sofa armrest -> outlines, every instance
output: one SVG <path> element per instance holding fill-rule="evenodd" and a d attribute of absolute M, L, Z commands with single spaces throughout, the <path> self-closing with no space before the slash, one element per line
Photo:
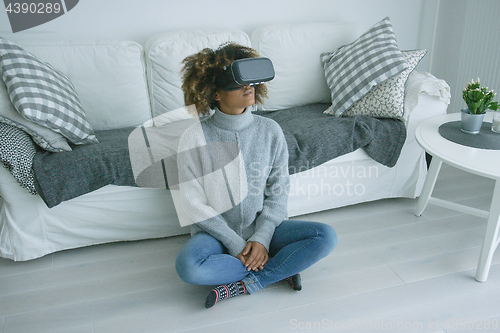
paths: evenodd
<path fill-rule="evenodd" d="M 407 128 L 407 140 L 411 141 L 415 140 L 415 131 L 417 126 L 424 121 L 429 118 L 440 115 L 445 114 L 451 98 L 450 89 L 449 85 L 443 80 L 436 78 L 431 73 L 414 71 L 410 75 L 405 86 L 405 100 L 403 120 Z"/>

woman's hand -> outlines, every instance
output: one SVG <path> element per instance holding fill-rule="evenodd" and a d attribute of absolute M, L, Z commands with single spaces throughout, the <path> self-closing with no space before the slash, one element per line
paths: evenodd
<path fill-rule="evenodd" d="M 236 256 L 245 266 L 249 272 L 251 270 L 257 271 L 262 269 L 269 259 L 268 253 L 265 247 L 261 243 L 257 242 L 253 242 L 249 241 L 246 246 L 241 253 Z"/>

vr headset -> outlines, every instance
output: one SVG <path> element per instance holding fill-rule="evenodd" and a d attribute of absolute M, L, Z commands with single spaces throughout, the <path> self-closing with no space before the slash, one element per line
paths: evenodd
<path fill-rule="evenodd" d="M 236 90 L 245 85 L 254 85 L 263 83 L 271 80 L 274 78 L 275 74 L 273 65 L 270 59 L 262 57 L 257 58 L 246 58 L 233 61 L 230 65 L 224 67 L 224 71 L 219 80 L 219 88 L 226 91 Z"/>

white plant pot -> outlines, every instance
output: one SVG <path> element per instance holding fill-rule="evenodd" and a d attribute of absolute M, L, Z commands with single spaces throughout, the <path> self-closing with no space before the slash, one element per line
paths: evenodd
<path fill-rule="evenodd" d="M 467 108 L 463 108 L 461 114 L 461 130 L 464 132 L 471 134 L 478 134 L 480 131 L 484 118 L 485 114 L 470 114 Z"/>

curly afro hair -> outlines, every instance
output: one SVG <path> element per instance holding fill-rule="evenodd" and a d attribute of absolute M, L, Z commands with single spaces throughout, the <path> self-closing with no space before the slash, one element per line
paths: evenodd
<path fill-rule="evenodd" d="M 183 60 L 182 79 L 183 81 L 182 88 L 184 95 L 185 105 L 190 105 L 194 104 L 199 115 L 209 115 L 210 109 L 214 109 L 218 105 L 214 98 L 216 93 L 220 88 L 218 84 L 218 79 L 223 72 L 223 67 L 229 65 L 235 60 L 249 58 L 259 57 L 259 55 L 254 49 L 231 42 L 220 45 L 216 51 L 206 48 L 195 54 L 187 57 Z M 255 97 L 256 103 L 262 103 L 267 96 L 267 87 L 263 84 L 255 85 Z"/>

